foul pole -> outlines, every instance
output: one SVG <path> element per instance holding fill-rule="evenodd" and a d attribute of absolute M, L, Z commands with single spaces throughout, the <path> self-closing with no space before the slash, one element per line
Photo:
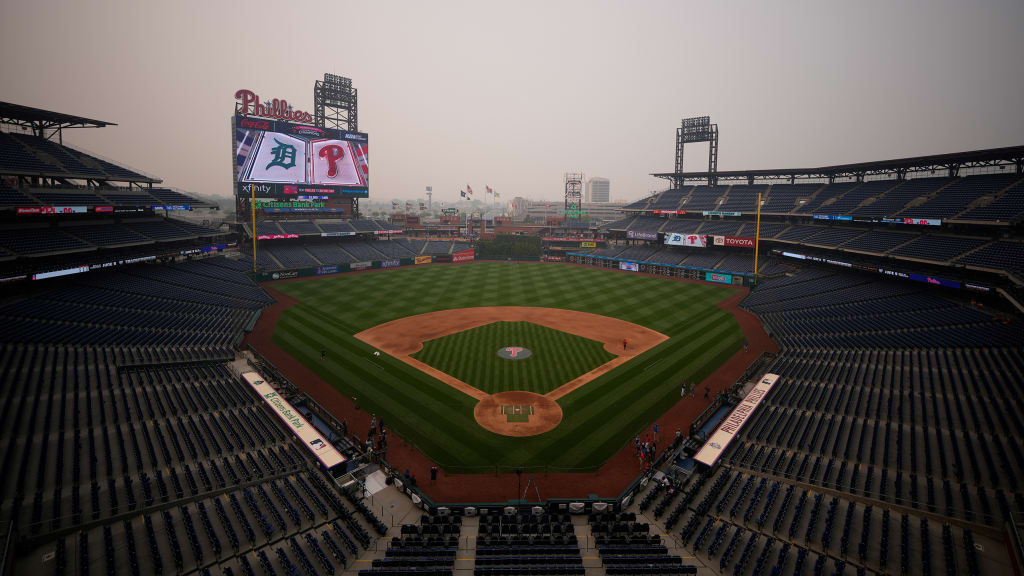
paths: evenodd
<path fill-rule="evenodd" d="M 250 206 L 252 229 L 251 227 L 252 241 L 253 272 L 256 273 L 256 237 L 257 235 L 255 223 L 255 186 L 250 184 L 251 196 L 251 201 Z"/>
<path fill-rule="evenodd" d="M 761 210 L 761 205 L 762 193 L 758 192 L 758 197 L 755 230 L 755 248 L 754 269 L 753 271 L 756 284 L 758 272 L 759 237 L 759 226 Z"/>

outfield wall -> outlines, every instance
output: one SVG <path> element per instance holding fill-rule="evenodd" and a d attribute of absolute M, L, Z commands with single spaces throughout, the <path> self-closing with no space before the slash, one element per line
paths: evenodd
<path fill-rule="evenodd" d="M 391 268 L 434 263 L 455 263 L 466 262 L 475 260 L 475 250 L 471 248 L 452 254 L 415 256 L 411 258 L 403 258 L 325 265 L 303 268 L 252 273 L 249 274 L 255 281 L 260 282 L 298 278 L 333 275 L 353 271 L 372 269 Z"/>
<path fill-rule="evenodd" d="M 684 278 L 731 285 L 744 286 L 753 286 L 756 281 L 755 275 L 751 273 L 738 272 L 723 270 L 714 270 L 705 268 L 645 261 L 636 261 L 622 258 L 601 256 L 587 253 L 570 252 L 565 255 L 569 262 L 607 268 L 616 268 L 621 270 L 648 273 L 676 278 Z"/>

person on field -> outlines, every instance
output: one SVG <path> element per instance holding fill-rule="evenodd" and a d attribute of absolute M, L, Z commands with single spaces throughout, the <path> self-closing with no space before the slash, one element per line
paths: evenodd
<path fill-rule="evenodd" d="M 326 348 L 321 348 L 321 352 L 320 350 L 321 356 L 321 360 L 325 360 L 326 358 L 326 352 L 327 354 Z"/>
<path fill-rule="evenodd" d="M 627 340 L 625 339 L 623 339 L 622 343 L 624 352 L 627 348 Z"/>

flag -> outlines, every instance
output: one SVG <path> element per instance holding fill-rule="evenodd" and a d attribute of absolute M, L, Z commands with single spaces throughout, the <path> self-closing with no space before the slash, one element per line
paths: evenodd
<path fill-rule="evenodd" d="M 460 194 L 462 198 L 467 198 L 467 195 L 465 191 L 460 191 Z"/>
<path fill-rule="evenodd" d="M 467 183 L 467 192 L 466 192 L 470 197 L 473 193 L 472 188 Z"/>
<path fill-rule="evenodd" d="M 494 198 L 499 198 L 500 196 L 500 194 L 496 192 L 493 192 Z"/>
<path fill-rule="evenodd" d="M 486 193 L 489 194 L 493 194 L 493 190 L 488 186 L 485 185 Z"/>

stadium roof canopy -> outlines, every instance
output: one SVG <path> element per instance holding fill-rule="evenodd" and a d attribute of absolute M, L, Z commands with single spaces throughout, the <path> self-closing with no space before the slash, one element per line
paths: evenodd
<path fill-rule="evenodd" d="M 750 184 L 759 181 L 826 179 L 830 181 L 851 178 L 861 181 L 865 176 L 878 175 L 893 175 L 902 179 L 908 172 L 943 171 L 944 175 L 957 176 L 961 168 L 1001 167 L 1012 166 L 1021 174 L 1024 164 L 1024 146 L 1008 147 L 877 161 L 810 168 L 792 168 L 738 171 L 653 173 L 652 176 L 683 182 L 687 180 L 745 180 Z"/>
<path fill-rule="evenodd" d="M 117 126 L 115 123 L 98 120 L 25 106 L 7 102 L 0 102 L 0 123 L 30 128 L 39 135 L 42 130 L 47 129 L 59 130 L 65 128 L 96 127 Z"/>

